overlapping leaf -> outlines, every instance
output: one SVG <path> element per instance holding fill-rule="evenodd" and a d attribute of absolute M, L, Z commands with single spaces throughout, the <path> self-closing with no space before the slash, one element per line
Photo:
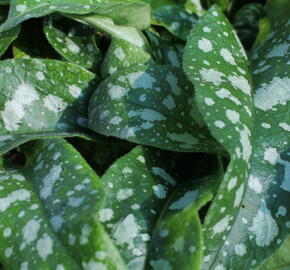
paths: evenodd
<path fill-rule="evenodd" d="M 194 93 L 193 87 L 186 79 L 182 71 L 176 68 L 168 66 L 136 66 L 113 74 L 99 85 L 90 102 L 89 109 L 89 128 L 104 135 L 108 135 L 151 146 L 159 147 L 164 149 L 187 152 L 194 151 L 217 152 L 221 151 L 220 147 L 211 139 L 206 129 L 202 127 L 203 123 L 197 123 L 199 116 L 196 110 L 193 100 Z"/>
<path fill-rule="evenodd" d="M 198 210 L 211 200 L 212 200 L 223 176 L 221 167 L 219 163 L 217 170 L 213 175 L 197 180 L 187 182 L 179 186 L 171 197 L 167 200 L 166 205 L 160 216 L 150 243 L 150 252 L 148 258 L 148 264 L 154 269 L 175 269 L 180 268 L 185 270 L 190 269 L 199 270 L 202 262 L 203 246 L 203 241 L 201 223 Z"/>
<path fill-rule="evenodd" d="M 98 48 L 95 44 L 95 31 L 91 28 L 85 25 L 78 23 L 72 21 L 67 19 L 61 18 L 54 16 L 50 16 L 48 20 L 46 20 L 44 30 L 46 37 L 50 43 L 58 53 L 62 55 L 65 59 L 71 62 L 82 66 L 86 68 L 90 68 L 96 70 L 101 60 L 101 54 Z"/>
<path fill-rule="evenodd" d="M 100 224 L 96 222 L 94 217 L 101 206 L 104 194 L 101 181 L 73 147 L 60 138 L 40 141 L 25 146 L 24 150 L 27 154 L 27 163 L 25 169 L 1 171 L 1 206 L 0 210 L 1 220 L 1 239 L 0 256 L 5 266 L 12 269 L 23 268 L 40 269 L 91 269 L 105 267 L 109 269 L 125 269 L 122 261 L 116 249 Z"/>
<path fill-rule="evenodd" d="M 163 154 L 158 151 L 138 146 L 126 155 L 115 162 L 108 170 L 102 178 L 106 188 L 106 199 L 103 207 L 99 212 L 99 220 L 104 224 L 106 224 L 106 228 L 114 240 L 129 269 L 135 270 L 140 269 L 144 269 L 145 257 L 147 253 L 148 244 L 157 219 L 162 209 L 165 200 L 176 183 L 175 179 L 166 166 L 168 167 L 169 162 L 164 162 L 164 158 L 167 154 Z"/>
<path fill-rule="evenodd" d="M 219 263 L 221 259 L 217 257 L 216 253 L 220 254 L 222 245 L 229 233 L 226 229 L 234 224 L 240 209 L 244 191 L 246 187 L 245 182 L 249 176 L 250 162 L 252 147 L 251 141 L 252 125 L 252 108 L 251 77 L 249 70 L 247 57 L 233 29 L 218 7 L 213 7 L 205 14 L 190 35 L 185 51 L 184 60 L 185 71 L 189 78 L 195 83 L 197 103 L 212 134 L 230 153 L 231 161 L 215 198 L 206 217 L 204 226 L 205 250 L 204 269 L 211 269 L 215 267 L 224 267 Z"/>
<path fill-rule="evenodd" d="M 63 62 L 51 60 L 38 60 L 18 59 L 16 60 L 5 60 L 0 63 L 0 77 L 1 83 L 0 87 L 2 95 L 0 99 L 1 119 L 0 123 L 1 147 L 1 153 L 10 149 L 29 139 L 70 134 L 83 133 L 80 124 L 85 124 L 87 117 L 87 111 L 86 104 L 89 96 L 92 90 L 92 83 L 96 76 L 78 66 Z"/>

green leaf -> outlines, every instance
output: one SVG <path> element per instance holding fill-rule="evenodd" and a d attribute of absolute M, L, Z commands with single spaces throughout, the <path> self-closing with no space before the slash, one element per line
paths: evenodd
<path fill-rule="evenodd" d="M 115 72 L 131 66 L 140 65 L 152 64 L 154 63 L 149 53 L 148 53 L 143 49 L 123 39 L 116 38 L 112 38 L 110 46 L 104 59 L 101 66 L 101 71 L 102 77 L 106 78 L 107 77 Z"/>
<path fill-rule="evenodd" d="M 104 190 L 100 179 L 76 150 L 69 144 L 61 139 L 49 139 L 35 142 L 23 147 L 27 160 L 25 171 L 41 201 L 52 226 L 63 244 L 67 249 L 71 255 L 84 269 L 96 267 L 100 268 L 105 266 L 109 269 L 126 269 L 119 254 L 101 225 L 96 220 L 97 214 L 103 203 L 104 197 Z"/>
<path fill-rule="evenodd" d="M 272 22 L 274 24 L 277 19 L 279 20 L 282 18 L 289 18 L 290 14 L 289 7 L 289 1 L 287 0 L 267 0 L 266 7 L 266 9 L 268 16 Z"/>
<path fill-rule="evenodd" d="M 196 23 L 198 19 L 198 18 L 195 14 L 191 14 L 189 13 L 182 7 L 171 5 L 166 5 L 159 8 L 154 11 L 154 22 L 155 24 L 163 26 L 170 32 L 174 35 L 181 39 L 186 40 L 187 37 L 189 33 Z"/>
<path fill-rule="evenodd" d="M 17 37 L 20 31 L 20 27 L 18 26 L 7 31 L 1 32 L 0 35 L 0 57 L 3 55 L 9 46 Z M 1 8 L 0 13 L 0 24 L 2 23 L 6 16 L 6 10 Z"/>
<path fill-rule="evenodd" d="M 222 178 L 221 162 L 217 171 L 213 175 L 197 180 L 187 182 L 181 185 L 176 189 L 167 202 L 160 216 L 152 237 L 150 244 L 150 251 L 148 258 L 148 262 L 153 269 L 176 269 L 179 267 L 182 269 L 193 269 L 200 270 L 202 259 L 203 249 L 203 244 L 201 223 L 198 211 L 213 198 Z"/>
<path fill-rule="evenodd" d="M 92 89 L 92 83 L 95 79 L 95 75 L 78 66 L 63 62 L 52 60 L 40 60 L 19 59 L 15 60 L 7 60 L 0 62 L 0 78 L 1 82 L 0 89 L 3 94 L 0 99 L 1 118 L 0 125 L 0 134 L 2 138 L 0 148 L 2 152 L 10 148 L 11 144 L 15 146 L 28 139 L 69 134 L 84 133 L 80 124 L 85 124 L 87 117 L 87 102 Z"/>
<path fill-rule="evenodd" d="M 102 178 L 106 188 L 106 198 L 103 207 L 99 212 L 99 219 L 105 226 L 107 230 L 115 242 L 122 256 L 127 263 L 127 267 L 132 270 L 143 269 L 149 241 L 157 219 L 162 209 L 165 199 L 169 194 L 171 189 L 176 185 L 176 181 L 170 171 L 166 170 L 167 165 L 166 158 L 169 153 L 163 153 L 153 149 L 138 146 L 123 157 L 116 161 L 107 171 Z"/>
<path fill-rule="evenodd" d="M 45 21 L 44 32 L 47 39 L 54 49 L 67 60 L 87 68 L 96 70 L 101 60 L 101 54 L 99 50 L 95 45 L 94 38 L 95 40 L 95 33 L 93 29 L 88 27 L 84 25 L 67 19 L 61 18 L 55 16 L 51 16 Z"/>
<path fill-rule="evenodd" d="M 253 135 L 248 147 L 249 151 L 253 148 L 251 160 L 245 164 L 232 169 L 232 164 L 236 162 L 239 151 L 231 154 L 232 158 L 228 171 L 216 197 L 206 217 L 204 228 L 205 248 L 204 267 L 226 269 L 235 265 L 241 269 L 254 269 L 273 253 L 289 235 L 289 227 L 287 222 L 289 218 L 289 183 L 288 178 L 289 154 L 289 99 L 287 81 L 289 54 L 287 54 L 288 45 L 289 27 L 285 21 L 277 25 L 277 27 L 269 37 L 269 40 L 259 47 L 253 55 L 255 92 L 254 97 L 255 110 L 253 115 L 254 125 Z M 201 79 L 200 81 L 195 81 L 198 101 L 201 109 L 202 102 L 209 103 L 204 99 L 207 94 L 212 99 L 207 110 L 211 114 L 211 108 L 218 102 L 223 102 L 230 97 L 225 94 L 223 100 L 219 99 L 221 86 L 229 91 L 230 87 L 224 87 L 222 81 L 214 88 L 203 89 L 203 93 L 198 91 L 209 83 Z M 231 100 L 239 94 L 243 94 L 244 98 L 240 100 L 241 104 L 239 121 L 234 126 L 234 130 L 238 131 L 240 122 L 247 120 L 247 114 L 241 115 L 246 106 L 251 107 L 251 98 L 239 90 L 245 90 L 246 82 L 241 89 L 232 89 Z M 211 127 L 211 122 L 219 121 L 221 116 L 217 112 L 211 121 L 205 113 L 204 116 L 212 132 L 217 139 L 219 135 Z M 217 10 L 212 9 L 204 18 L 209 18 L 218 14 L 219 28 L 222 24 L 221 13 Z M 232 137 L 232 143 L 236 144 L 239 140 L 231 134 L 232 125 L 227 125 L 226 133 Z M 224 133 L 224 146 L 230 151 L 229 144 Z M 241 64 L 240 57 L 236 54 L 235 62 Z M 235 46 L 234 40 L 223 45 Z M 227 112 L 227 108 L 232 103 L 228 102 L 222 113 Z M 193 63 L 201 65 L 202 61 L 198 60 Z M 219 37 L 222 33 L 215 32 L 215 36 Z M 226 73 L 227 81 L 231 75 Z M 228 36 L 232 36 L 229 29 Z M 252 131 L 250 125 L 247 130 Z M 200 26 L 196 26 L 196 32 Z"/>
<path fill-rule="evenodd" d="M 168 150 L 186 152 L 194 151 L 217 152 L 221 151 L 220 147 L 210 138 L 206 129 L 202 127 L 203 123 L 196 123 L 198 117 L 193 99 L 194 95 L 193 86 L 189 83 L 181 70 L 168 66 L 135 66 L 113 74 L 100 84 L 96 91 L 93 95 L 89 107 L 89 128 L 101 134 L 112 136 L 138 143 L 157 147 Z"/>

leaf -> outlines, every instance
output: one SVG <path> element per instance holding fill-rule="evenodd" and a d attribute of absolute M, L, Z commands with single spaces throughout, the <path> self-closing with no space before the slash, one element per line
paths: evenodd
<path fill-rule="evenodd" d="M 103 78 L 107 77 L 115 72 L 131 66 L 140 65 L 152 64 L 154 63 L 149 53 L 137 46 L 122 39 L 116 38 L 112 38 L 111 41 L 110 46 L 104 59 L 101 66 L 101 73 Z"/>
<path fill-rule="evenodd" d="M 103 207 L 99 212 L 99 219 L 105 226 L 108 232 L 114 240 L 122 256 L 127 263 L 127 267 L 132 270 L 143 269 L 150 236 L 163 205 L 165 199 L 176 182 L 173 175 L 167 170 L 165 158 L 167 154 L 148 148 L 138 146 L 123 157 L 116 161 L 107 171 L 102 178 L 106 188 L 106 198 Z"/>
<path fill-rule="evenodd" d="M 280 31 L 274 30 L 267 41 L 253 52 L 255 92 L 254 99 L 255 108 L 254 123 L 254 129 L 252 141 L 253 151 L 249 176 L 244 176 L 244 183 L 239 186 L 236 195 L 234 204 L 241 207 L 235 215 L 227 213 L 232 206 L 232 200 L 227 200 L 228 192 L 218 193 L 207 215 L 205 225 L 205 240 L 207 244 L 205 252 L 204 262 L 204 268 L 228 268 L 235 265 L 242 269 L 254 269 L 264 261 L 269 256 L 275 252 L 289 233 L 287 222 L 289 218 L 288 209 L 288 182 L 287 174 L 289 159 L 287 142 L 289 142 L 289 100 L 287 86 L 287 75 L 289 55 L 285 49 L 289 42 L 286 37 L 290 34 L 286 31 Z M 219 217 L 219 221 L 214 224 L 211 220 L 215 220 L 216 212 L 225 211 Z M 230 190 L 236 181 L 231 179 L 226 183 Z M 288 25 L 285 21 L 276 25 L 278 30 L 282 25 Z M 245 195 L 242 199 L 242 189 L 245 189 Z M 196 85 L 198 94 L 198 85 Z"/>
<path fill-rule="evenodd" d="M 9 46 L 17 37 L 20 31 L 20 27 L 16 27 L 6 31 L 0 33 L 0 57 L 3 55 Z M 0 22 L 1 24 L 6 16 L 6 10 L 1 8 L 0 13 Z"/>
<path fill-rule="evenodd" d="M 92 90 L 92 83 L 95 78 L 95 75 L 78 66 L 63 62 L 52 60 L 40 60 L 18 59 L 16 60 L 8 60 L 0 62 L 0 78 L 1 82 L 0 89 L 3 94 L 0 98 L 1 119 L 0 124 L 0 134 L 2 138 L 0 148 L 2 153 L 10 148 L 30 139 L 42 137 L 55 136 L 73 135 L 85 133 L 79 124 L 85 124 L 87 117 L 87 107 L 86 103 Z"/>
<path fill-rule="evenodd" d="M 51 224 L 59 238 L 71 255 L 84 269 L 96 267 L 108 267 L 108 269 L 126 269 L 121 258 L 113 244 L 101 225 L 96 220 L 97 212 L 102 206 L 104 198 L 104 192 L 102 183 L 99 178 L 75 149 L 69 144 L 61 139 L 49 139 L 47 140 L 41 140 L 24 147 L 24 151 L 28 160 L 25 170 L 27 177 L 31 182 L 39 197 L 49 218 Z"/>
<path fill-rule="evenodd" d="M 116 137 L 145 145 L 153 146 L 168 150 L 186 152 L 194 151 L 217 152 L 222 151 L 216 143 L 211 140 L 206 129 L 201 127 L 202 123 L 197 124 L 195 120 L 199 116 L 195 114 L 193 100 L 194 93 L 192 85 L 187 81 L 182 71 L 178 69 L 167 66 L 136 66 L 131 68 L 125 69 L 112 75 L 100 84 L 91 99 L 89 107 L 89 128 L 103 135 Z"/>
<path fill-rule="evenodd" d="M 99 50 L 95 45 L 94 38 L 95 38 L 95 34 L 93 29 L 79 23 L 73 22 L 70 20 L 54 16 L 50 16 L 45 22 L 44 31 L 47 39 L 53 48 L 68 61 L 75 63 L 89 69 L 93 69 L 96 70 L 101 60 L 101 54 Z"/>
<path fill-rule="evenodd" d="M 179 267 L 182 269 L 194 269 L 199 270 L 201 266 L 203 249 L 202 251 L 203 244 L 201 223 L 198 211 L 213 198 L 222 177 L 221 162 L 218 167 L 220 167 L 215 173 L 207 177 L 197 180 L 190 181 L 179 185 L 167 202 L 160 216 L 152 237 L 150 244 L 150 249 L 148 259 L 148 263 L 154 269 L 175 269 Z"/>
<path fill-rule="evenodd" d="M 165 5 L 160 7 L 154 11 L 154 22 L 155 24 L 163 26 L 170 32 L 174 35 L 181 39 L 186 40 L 187 37 L 189 33 L 196 23 L 198 19 L 198 18 L 195 14 L 191 14 L 187 12 L 184 8 L 178 6 L 170 5 Z"/>
<path fill-rule="evenodd" d="M 232 226 L 234 226 L 243 206 L 242 201 L 243 196 L 249 174 L 252 145 L 252 121 L 253 107 L 251 85 L 251 76 L 249 70 L 247 57 L 233 29 L 218 7 L 213 7 L 203 16 L 191 33 L 184 53 L 184 68 L 187 75 L 195 84 L 197 104 L 212 134 L 227 150 L 230 154 L 231 160 L 224 178 L 206 216 L 204 228 L 205 255 L 203 269 L 210 269 L 218 268 L 222 269 L 229 268 L 233 259 L 237 260 L 235 265 L 241 268 L 245 263 L 244 257 L 239 257 L 245 254 L 246 247 L 238 242 L 242 240 L 235 233 L 235 244 L 228 239 L 232 236 Z M 238 251 L 235 255 L 235 245 Z M 231 257 L 224 255 L 231 253 Z M 228 250 L 223 255 L 224 249 Z"/>

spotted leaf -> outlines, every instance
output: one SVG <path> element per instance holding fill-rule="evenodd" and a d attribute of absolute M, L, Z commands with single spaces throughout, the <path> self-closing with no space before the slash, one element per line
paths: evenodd
<path fill-rule="evenodd" d="M 203 151 L 216 152 L 221 151 L 220 147 L 210 138 L 206 129 L 202 127 L 202 123 L 197 124 L 195 119 L 199 119 L 193 101 L 194 92 L 193 87 L 186 79 L 182 71 L 178 69 L 167 66 L 136 66 L 113 74 L 101 83 L 91 99 L 89 107 L 89 128 L 104 135 L 114 136 L 134 142 L 165 149 L 185 152 L 192 151 Z"/>
<path fill-rule="evenodd" d="M 143 269 L 150 237 L 165 200 L 176 183 L 174 176 L 166 167 L 168 167 L 165 157 L 169 153 L 163 153 L 157 150 L 139 146 L 115 162 L 104 175 L 102 179 L 106 188 L 106 198 L 103 207 L 99 212 L 99 219 L 105 226 L 107 230 L 115 242 L 120 252 L 127 264 L 128 269 Z"/>
<path fill-rule="evenodd" d="M 9 150 L 10 146 L 14 146 L 18 145 L 22 142 L 33 138 L 63 135 L 71 133 L 77 135 L 83 133 L 80 124 L 84 125 L 87 119 L 86 104 L 92 89 L 90 83 L 95 79 L 95 75 L 77 66 L 63 62 L 51 60 L 40 60 L 19 59 L 15 60 L 5 60 L 0 63 L 0 78 L 1 82 L 0 89 L 3 94 L 0 99 L 1 119 L 0 123 L 1 147 L 2 152 Z"/>
<path fill-rule="evenodd" d="M 73 22 L 70 20 L 54 16 L 50 16 L 45 22 L 44 31 L 47 39 L 57 52 L 63 56 L 67 60 L 71 62 L 82 66 L 86 68 L 90 68 L 96 70 L 101 60 L 101 54 L 97 46 L 96 48 L 94 38 L 95 40 L 94 30 L 87 26 L 79 23 Z"/>
<path fill-rule="evenodd" d="M 24 146 L 23 150 L 26 155 L 27 163 L 25 170 L 27 176 L 37 193 L 43 205 L 52 226 L 58 237 L 74 259 L 84 268 L 103 267 L 110 269 L 125 269 L 121 257 L 102 227 L 96 220 L 97 213 L 103 204 L 104 196 L 104 190 L 100 179 L 76 150 L 72 146 L 62 139 L 48 139 L 38 141 Z"/>

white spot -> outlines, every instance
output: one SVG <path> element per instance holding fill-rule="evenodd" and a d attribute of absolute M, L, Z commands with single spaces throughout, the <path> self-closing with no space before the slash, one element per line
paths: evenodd
<path fill-rule="evenodd" d="M 228 109 L 227 111 L 226 109 L 226 115 L 229 120 L 234 124 L 238 123 L 240 120 L 240 114 L 233 110 Z"/>
<path fill-rule="evenodd" d="M 286 216 L 287 214 L 287 209 L 283 206 L 279 206 L 278 209 L 278 215 L 282 216 Z"/>
<path fill-rule="evenodd" d="M 3 232 L 3 236 L 6 238 L 11 236 L 12 232 L 11 228 L 7 227 L 9 228 L 5 228 Z"/>
<path fill-rule="evenodd" d="M 249 188 L 256 192 L 258 194 L 259 194 L 263 191 L 263 187 L 261 183 L 259 178 L 252 175 L 249 176 L 249 180 L 248 184 Z"/>
<path fill-rule="evenodd" d="M 86 263 L 84 262 L 82 262 L 82 269 L 87 270 L 107 270 L 106 264 L 105 266 L 102 262 L 98 262 L 91 260 L 90 261 Z"/>
<path fill-rule="evenodd" d="M 30 197 L 31 196 L 30 192 L 24 189 L 19 189 L 10 193 L 10 194 L 6 196 L 8 197 L 0 198 L 0 212 L 3 212 L 10 207 L 10 205 L 18 201 L 27 201 Z"/>
<path fill-rule="evenodd" d="M 79 87 L 75 85 L 70 85 L 69 87 L 69 91 L 71 95 L 75 98 L 79 98 L 82 94 L 82 89 Z"/>
<path fill-rule="evenodd" d="M 285 130 L 286 131 L 290 131 L 290 125 L 285 122 L 281 123 L 279 123 L 279 126 Z"/>
<path fill-rule="evenodd" d="M 276 148 L 271 148 L 273 147 L 266 149 L 264 153 L 264 160 L 269 162 L 270 164 L 275 165 L 280 158 L 280 157 L 279 153 L 278 153 Z"/>
<path fill-rule="evenodd" d="M 48 174 L 46 175 L 42 181 L 42 186 L 40 192 L 40 197 L 44 199 L 45 199 L 51 195 L 52 193 L 53 187 L 56 181 L 59 180 L 60 176 L 62 171 L 61 164 L 52 168 Z"/>
<path fill-rule="evenodd" d="M 114 53 L 117 58 L 122 61 L 123 60 L 127 57 L 126 56 L 123 51 L 122 48 L 118 47 L 120 48 L 115 49 Z"/>
<path fill-rule="evenodd" d="M 270 211 L 267 207 L 265 203 L 263 203 L 258 210 L 257 214 L 256 215 L 253 220 L 253 225 L 248 229 L 255 235 L 256 239 L 256 243 L 259 247 L 263 247 L 271 245 L 270 244 L 278 234 L 279 230 L 276 222 L 273 218 Z"/>
<path fill-rule="evenodd" d="M 44 73 L 40 71 L 36 73 L 36 78 L 37 76 L 38 80 L 44 80 L 45 78 Z"/>
<path fill-rule="evenodd" d="M 144 268 L 145 260 L 145 256 L 142 256 L 138 257 L 130 261 L 129 262 L 127 265 L 128 270 L 143 270 Z"/>
<path fill-rule="evenodd" d="M 237 105 L 241 105 L 241 103 L 236 97 L 231 94 L 231 92 L 224 88 L 222 88 L 216 92 L 216 95 L 221 98 L 223 98 L 221 99 L 227 98 L 234 102 Z"/>
<path fill-rule="evenodd" d="M 286 77 L 284 78 L 274 77 L 270 83 L 269 84 L 263 83 L 256 91 L 254 95 L 254 103 L 256 107 L 260 109 L 265 111 L 267 110 L 271 110 L 275 109 L 273 107 L 279 104 L 283 105 L 287 104 L 285 103 L 290 100 L 290 79 Z"/>
<path fill-rule="evenodd" d="M 44 106 L 49 110 L 55 113 L 58 113 L 62 111 L 66 108 L 67 104 L 67 103 L 63 101 L 63 99 L 57 96 L 50 94 L 46 96 L 43 101 L 44 101 Z"/>
<path fill-rule="evenodd" d="M 28 244 L 29 243 L 36 240 L 37 239 L 37 235 L 40 228 L 40 226 L 39 221 L 35 220 L 29 220 L 25 225 L 22 230 L 24 242 L 25 240 Z"/>
<path fill-rule="evenodd" d="M 227 215 L 212 227 L 213 235 L 211 236 L 213 236 L 224 231 L 225 231 L 228 226 L 231 219 L 232 219 L 230 215 Z"/>
<path fill-rule="evenodd" d="M 162 102 L 163 105 L 167 107 L 167 109 L 171 110 L 175 108 L 176 106 L 174 99 L 172 96 L 167 96 Z"/>
<path fill-rule="evenodd" d="M 56 232 L 61 228 L 64 222 L 63 218 L 59 215 L 55 215 L 57 216 L 53 216 L 50 220 L 50 222 L 53 228 Z"/>
<path fill-rule="evenodd" d="M 236 255 L 241 256 L 245 255 L 246 253 L 246 247 L 245 245 L 241 243 L 242 244 L 238 244 L 234 246 Z"/>
<path fill-rule="evenodd" d="M 22 262 L 20 266 L 20 270 L 28 270 L 28 262 Z"/>
<path fill-rule="evenodd" d="M 236 65 L 235 59 L 234 58 L 230 51 L 228 49 L 222 48 L 220 51 L 221 56 L 225 59 L 224 60 L 232 65 Z"/>
<path fill-rule="evenodd" d="M 151 109 L 145 108 L 146 109 L 136 111 L 132 111 L 132 110 L 128 112 L 128 116 L 131 118 L 132 117 L 140 116 L 143 120 L 152 122 L 157 121 L 167 120 L 166 119 L 166 117 L 162 114 L 156 111 Z"/>
<path fill-rule="evenodd" d="M 102 251 L 96 251 L 95 253 L 95 257 L 100 260 L 104 260 L 107 256 L 106 252 Z"/>
<path fill-rule="evenodd" d="M 41 238 L 37 241 L 36 248 L 40 257 L 44 260 L 46 260 L 48 255 L 53 254 L 53 248 L 52 250 L 53 245 L 52 241 L 49 235 L 45 234 L 44 234 L 42 238 Z"/>
<path fill-rule="evenodd" d="M 219 128 L 224 128 L 225 127 L 225 123 L 222 121 L 218 120 L 214 122 L 215 126 L 217 126 Z"/>
<path fill-rule="evenodd" d="M 113 210 L 109 208 L 104 208 L 100 210 L 99 213 L 99 221 L 103 222 L 110 221 L 113 217 Z"/>
<path fill-rule="evenodd" d="M 228 185 L 227 186 L 228 191 L 229 191 L 236 186 L 237 182 L 237 177 L 232 177 L 229 181 Z"/>
<path fill-rule="evenodd" d="M 153 186 L 152 187 L 152 188 L 157 198 L 162 199 L 164 199 L 165 198 L 167 193 L 167 189 L 164 185 L 160 184 L 158 184 Z"/>
<path fill-rule="evenodd" d="M 198 45 L 199 49 L 206 53 L 212 51 L 213 47 L 211 41 L 205 38 L 203 38 L 198 41 Z"/>
<path fill-rule="evenodd" d="M 163 179 L 168 182 L 172 185 L 176 185 L 176 180 L 169 174 L 163 169 L 159 167 L 152 167 L 151 169 L 152 173 L 159 176 Z"/>
<path fill-rule="evenodd" d="M 238 207 L 240 204 L 242 200 L 244 192 L 244 184 L 242 183 L 237 191 L 236 191 L 234 203 L 234 207 Z"/>
<path fill-rule="evenodd" d="M 120 99 L 128 93 L 128 90 L 118 85 L 116 85 L 112 86 L 109 90 L 109 94 L 111 98 L 111 99 L 116 100 Z"/>
<path fill-rule="evenodd" d="M 75 42 L 74 43 L 71 39 L 67 38 L 65 40 L 66 45 L 71 52 L 75 54 L 78 54 L 80 52 L 80 48 Z"/>
<path fill-rule="evenodd" d="M 208 69 L 202 68 L 200 71 L 200 75 L 203 77 L 201 78 L 207 82 L 208 82 L 212 83 L 217 86 L 223 82 L 223 80 L 224 79 L 220 78 L 224 76 L 224 74 L 220 72 L 213 69 Z"/>
<path fill-rule="evenodd" d="M 27 8 L 27 6 L 25 5 L 17 5 L 16 7 L 16 11 L 20 12 L 24 12 Z"/>
<path fill-rule="evenodd" d="M 168 133 L 168 137 L 173 141 L 174 141 L 178 142 L 183 143 L 186 145 L 194 145 L 198 144 L 199 140 L 200 139 L 195 138 L 195 137 L 188 133 L 181 134 L 173 133 Z"/>
<path fill-rule="evenodd" d="M 277 45 L 274 47 L 272 49 L 266 56 L 266 58 L 277 57 L 282 57 L 286 55 L 288 51 L 289 46 L 287 42 L 283 43 L 282 43 L 278 45 Z"/>
<path fill-rule="evenodd" d="M 114 116 L 109 122 L 110 124 L 117 125 L 121 122 L 122 122 L 122 118 L 118 116 Z"/>
<path fill-rule="evenodd" d="M 271 128 L 271 125 L 268 123 L 263 122 L 261 125 L 263 127 L 267 129 Z"/>
<path fill-rule="evenodd" d="M 209 106 L 211 106 L 215 104 L 215 101 L 211 98 L 206 97 L 204 100 L 205 103 Z"/>
<path fill-rule="evenodd" d="M 124 188 L 126 189 L 120 189 L 117 193 L 117 199 L 120 201 L 125 200 L 127 199 L 133 195 L 133 190 L 128 188 Z"/>
<path fill-rule="evenodd" d="M 181 89 L 178 85 L 178 82 L 177 77 L 170 72 L 168 72 L 165 78 L 166 82 L 168 83 L 171 88 L 171 91 L 177 96 L 179 96 L 181 93 Z"/>
<path fill-rule="evenodd" d="M 34 102 L 39 99 L 39 96 L 34 87 L 28 84 L 23 83 L 17 87 L 11 100 L 6 101 L 4 111 L 1 112 L 2 119 L 4 123 L 6 129 L 10 131 L 15 131 L 19 128 L 21 120 L 22 120 L 25 115 L 25 107 L 30 105 Z"/>
<path fill-rule="evenodd" d="M 79 241 L 81 245 L 85 245 L 85 244 L 89 243 L 89 236 L 92 231 L 92 229 L 89 224 L 84 224 L 81 230 L 81 232 L 80 241 Z"/>
<path fill-rule="evenodd" d="M 128 75 L 127 76 L 128 79 L 130 84 L 133 89 L 139 88 L 146 89 L 152 89 L 154 84 L 156 81 L 154 77 L 153 77 L 149 74 L 146 72 L 141 71 L 133 73 L 132 73 Z"/>
<path fill-rule="evenodd" d="M 183 209 L 189 205 L 196 199 L 198 195 L 198 191 L 187 191 L 183 196 L 171 204 L 169 207 L 170 210 L 179 210 Z"/>
<path fill-rule="evenodd" d="M 174 250 L 177 252 L 178 252 L 182 253 L 184 248 L 184 238 L 182 237 L 178 237 L 175 241 L 173 245 Z"/>
<path fill-rule="evenodd" d="M 233 87 L 240 89 L 243 92 L 247 95 L 251 95 L 251 87 L 248 80 L 245 77 L 241 76 L 229 76 L 229 78 L 228 78 Z"/>
<path fill-rule="evenodd" d="M 140 228 L 136 222 L 135 218 L 133 214 L 128 214 L 125 218 L 114 225 L 113 230 L 113 237 L 116 241 L 117 245 L 122 245 L 126 243 L 128 244 L 132 244 L 132 240 L 137 236 Z"/>
<path fill-rule="evenodd" d="M 211 30 L 209 27 L 205 26 L 204 28 L 203 26 L 203 31 L 208 33 L 212 31 Z"/>
<path fill-rule="evenodd" d="M 70 197 L 68 201 L 68 206 L 75 207 L 79 207 L 83 202 L 85 198 L 84 195 L 83 197 L 79 197 L 75 198 L 76 197 Z"/>
<path fill-rule="evenodd" d="M 252 145 L 250 139 L 250 131 L 247 126 L 244 125 L 244 129 L 240 131 L 240 142 L 242 146 L 242 153 L 243 159 L 248 162 L 251 156 L 252 150 Z"/>

